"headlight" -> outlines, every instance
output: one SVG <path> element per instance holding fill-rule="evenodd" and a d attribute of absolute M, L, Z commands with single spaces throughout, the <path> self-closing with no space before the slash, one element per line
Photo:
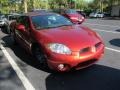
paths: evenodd
<path fill-rule="evenodd" d="M 62 54 L 66 54 L 70 55 L 71 54 L 71 50 L 66 46 L 62 44 L 54 43 L 50 44 L 48 46 L 51 51 L 57 53 Z"/>
<path fill-rule="evenodd" d="M 82 19 L 84 19 L 83 15 L 81 18 Z"/>
<path fill-rule="evenodd" d="M 80 22 L 84 21 L 82 20 L 84 19 L 79 19 Z"/>
<path fill-rule="evenodd" d="M 70 17 L 70 19 L 73 19 L 78 20 L 78 18 L 76 17 Z"/>

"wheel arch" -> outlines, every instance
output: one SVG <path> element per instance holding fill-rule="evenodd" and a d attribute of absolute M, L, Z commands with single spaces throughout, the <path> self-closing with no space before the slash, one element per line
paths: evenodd
<path fill-rule="evenodd" d="M 31 53 L 33 53 L 34 48 L 39 46 L 42 50 L 42 48 L 44 46 L 41 46 L 43 45 L 37 42 L 33 42 L 31 45 Z"/>

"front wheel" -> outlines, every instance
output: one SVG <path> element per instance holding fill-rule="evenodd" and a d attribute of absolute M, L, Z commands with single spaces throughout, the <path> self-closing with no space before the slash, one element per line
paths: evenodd
<path fill-rule="evenodd" d="M 45 53 L 43 52 L 39 46 L 36 46 L 34 47 L 32 52 L 34 57 L 41 63 L 39 64 L 47 64 L 47 57 Z"/>

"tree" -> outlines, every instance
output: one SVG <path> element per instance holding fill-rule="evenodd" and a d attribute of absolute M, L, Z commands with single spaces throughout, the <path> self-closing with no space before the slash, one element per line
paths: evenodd
<path fill-rule="evenodd" d="M 49 8 L 48 1 L 49 0 L 29 0 L 27 1 L 28 5 L 28 10 L 30 11 L 34 9 L 46 9 L 44 8 L 48 9 Z"/>
<path fill-rule="evenodd" d="M 115 5 L 120 5 L 120 0 L 95 0 L 89 4 L 89 7 L 92 9 L 96 10 L 100 10 L 102 12 L 106 11 L 106 8 L 109 8 L 109 11 L 111 11 L 112 6 Z M 108 9 L 107 9 L 107 10 L 108 10 Z"/>
<path fill-rule="evenodd" d="M 0 0 L 0 10 L 3 14 L 4 13 L 9 11 L 9 7 L 8 9 L 9 3 L 8 4 L 9 0 Z"/>
<path fill-rule="evenodd" d="M 68 1 L 66 0 L 49 0 L 50 9 L 51 7 L 52 9 L 55 8 L 62 8 L 63 7 L 68 8 Z"/>
<path fill-rule="evenodd" d="M 76 8 L 81 9 L 79 10 L 83 10 L 86 9 L 88 7 L 88 3 L 84 0 L 76 0 Z"/>

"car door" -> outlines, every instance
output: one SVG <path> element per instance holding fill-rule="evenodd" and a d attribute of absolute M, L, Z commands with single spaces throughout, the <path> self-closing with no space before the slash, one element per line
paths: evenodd
<path fill-rule="evenodd" d="M 25 47 L 27 50 L 30 49 L 31 43 L 31 34 L 30 36 L 31 31 L 30 20 L 28 16 L 24 16 L 23 19 L 24 20 L 23 25 L 25 26 L 25 30 L 22 34 L 24 39 Z"/>
<path fill-rule="evenodd" d="M 27 16 L 23 16 L 19 17 L 17 24 L 18 25 L 24 25 L 25 29 L 24 31 L 19 30 L 15 30 L 16 35 L 18 40 L 19 40 L 19 42 L 24 48 L 28 50 L 30 47 L 30 43 L 31 45 L 30 40 L 30 24 L 29 17 Z"/>

